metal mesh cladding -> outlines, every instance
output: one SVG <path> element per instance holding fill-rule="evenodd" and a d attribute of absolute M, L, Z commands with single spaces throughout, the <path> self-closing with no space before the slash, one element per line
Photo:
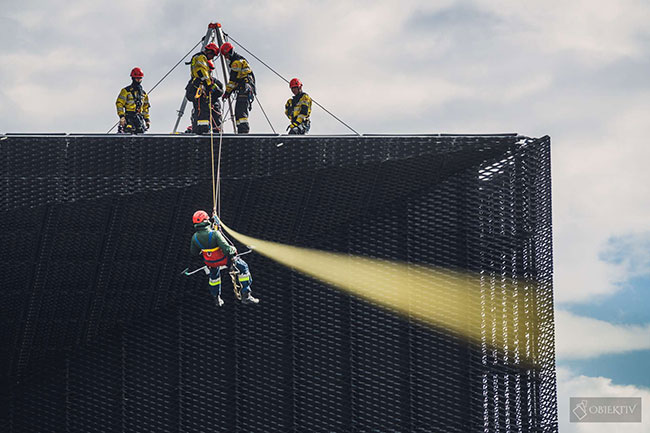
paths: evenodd
<path fill-rule="evenodd" d="M 244 256 L 253 273 L 253 291 L 262 300 L 258 306 L 236 305 L 228 276 L 223 277 L 225 307 L 215 307 L 203 273 L 184 278 L 179 272 L 187 265 L 192 212 L 212 207 L 209 138 L 188 136 L 11 136 L 0 142 L 0 259 L 1 381 L 0 430 L 8 432 L 444 432 L 557 432 L 557 412 L 554 364 L 550 178 L 550 139 L 503 136 L 225 137 L 222 156 L 222 219 L 238 231 L 251 236 L 298 246 L 429 266 L 474 275 L 481 284 L 469 292 L 453 278 L 442 284 L 449 294 L 438 299 L 447 318 L 480 338 L 468 340 L 461 331 L 421 323 L 416 317 L 355 298 L 256 254 Z M 425 303 L 426 292 L 413 291 L 412 312 Z M 467 309 L 466 296 L 473 296 L 481 307 L 475 312 Z"/>

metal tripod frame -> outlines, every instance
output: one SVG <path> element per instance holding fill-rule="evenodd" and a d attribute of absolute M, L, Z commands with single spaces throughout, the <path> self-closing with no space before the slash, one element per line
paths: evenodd
<path fill-rule="evenodd" d="M 202 52 L 207 44 L 216 39 L 218 46 L 221 47 L 225 41 L 223 33 L 221 28 L 221 24 L 217 22 L 208 24 L 208 29 L 202 40 L 201 49 Z M 184 96 L 180 107 L 178 111 L 178 116 L 172 132 L 176 134 L 181 118 L 183 117 L 188 100 Z M 219 56 L 221 61 L 222 69 L 224 76 L 224 85 L 228 82 L 228 77 L 226 65 L 223 56 Z M 234 117 L 231 114 L 231 119 L 233 126 L 233 132 L 237 131 Z M 231 99 L 228 98 L 229 113 L 233 113 Z"/>

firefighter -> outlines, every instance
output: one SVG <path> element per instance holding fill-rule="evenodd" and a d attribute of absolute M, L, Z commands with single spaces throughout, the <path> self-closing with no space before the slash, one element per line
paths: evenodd
<path fill-rule="evenodd" d="M 150 106 L 148 95 L 142 88 L 141 83 L 144 76 L 143 71 L 138 67 L 134 67 L 131 72 L 132 83 L 120 91 L 116 101 L 117 114 L 119 117 L 119 122 L 118 133 L 132 133 L 134 134 L 143 133 L 150 128 L 150 124 L 149 110 Z"/>
<path fill-rule="evenodd" d="M 210 108 L 209 106 L 210 94 L 213 101 L 219 98 L 223 93 L 223 85 L 210 74 L 210 66 L 211 60 L 218 56 L 219 50 L 216 44 L 210 43 L 200 52 L 194 55 L 189 63 L 191 66 L 191 77 L 186 87 L 186 97 L 193 105 L 193 132 L 200 134 L 207 133 L 210 129 Z"/>
<path fill-rule="evenodd" d="M 247 263 L 237 256 L 237 249 L 227 241 L 219 230 L 218 219 L 214 214 L 211 222 L 207 212 L 198 209 L 193 216 L 193 221 L 195 232 L 191 239 L 190 252 L 193 257 L 201 254 L 205 263 L 209 270 L 209 278 L 210 290 L 218 306 L 223 306 L 221 295 L 221 277 L 220 273 L 222 268 L 229 267 L 234 286 L 240 286 L 240 297 L 243 304 L 258 304 L 260 300 L 252 296 L 251 289 L 252 278 Z"/>
<path fill-rule="evenodd" d="M 209 59 L 208 64 L 210 70 L 210 74 L 213 81 L 218 86 L 213 91 L 211 99 L 212 105 L 212 113 L 213 129 L 218 132 L 221 130 L 222 122 L 222 109 L 221 101 L 220 97 L 222 96 L 224 91 L 223 84 L 216 76 L 214 72 L 215 68 L 214 63 Z"/>
<path fill-rule="evenodd" d="M 249 133 L 250 129 L 248 118 L 249 111 L 252 107 L 252 103 L 256 94 L 255 83 L 255 77 L 246 59 L 242 56 L 234 52 L 233 45 L 226 41 L 220 48 L 221 55 L 225 58 L 230 70 L 230 76 L 222 99 L 228 99 L 232 93 L 236 93 L 235 115 L 236 121 L 237 133 L 244 134 Z"/>
<path fill-rule="evenodd" d="M 290 88 L 294 96 L 288 100 L 285 106 L 285 113 L 291 123 L 287 128 L 290 134 L 299 134 L 304 135 L 310 130 L 310 118 L 312 101 L 308 94 L 304 93 L 302 90 L 302 83 L 297 77 L 290 80 Z"/>

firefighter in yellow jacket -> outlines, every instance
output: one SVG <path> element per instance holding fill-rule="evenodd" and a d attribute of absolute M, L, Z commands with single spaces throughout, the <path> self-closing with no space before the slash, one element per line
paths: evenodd
<path fill-rule="evenodd" d="M 233 45 L 226 41 L 220 48 L 221 55 L 225 58 L 230 70 L 229 80 L 226 87 L 223 99 L 229 98 L 232 93 L 236 93 L 236 102 L 234 111 L 237 129 L 237 133 L 242 134 L 249 133 L 250 129 L 248 117 L 256 93 L 255 84 L 255 77 L 246 59 L 242 56 L 234 52 Z"/>
<path fill-rule="evenodd" d="M 134 134 L 143 133 L 150 128 L 150 122 L 149 111 L 150 105 L 148 95 L 142 88 L 141 83 L 144 76 L 143 71 L 138 67 L 134 67 L 131 72 L 132 83 L 121 90 L 117 98 L 116 103 L 117 114 L 119 117 L 119 122 L 118 133 L 130 133 Z"/>
<path fill-rule="evenodd" d="M 290 82 L 290 88 L 294 96 L 288 100 L 285 106 L 285 113 L 291 122 L 291 123 L 287 128 L 290 134 L 299 134 L 304 135 L 310 130 L 310 118 L 312 101 L 308 94 L 304 93 L 302 90 L 302 82 L 297 78 L 293 78 Z"/>
<path fill-rule="evenodd" d="M 211 60 L 215 58 L 219 52 L 219 48 L 214 42 L 206 45 L 202 51 L 193 56 L 190 63 L 191 67 L 191 77 L 186 87 L 186 97 L 193 105 L 193 125 L 193 132 L 200 134 L 207 133 L 210 129 L 210 112 L 209 101 L 212 100 L 213 104 L 223 93 L 222 83 L 212 77 L 210 68 Z"/>

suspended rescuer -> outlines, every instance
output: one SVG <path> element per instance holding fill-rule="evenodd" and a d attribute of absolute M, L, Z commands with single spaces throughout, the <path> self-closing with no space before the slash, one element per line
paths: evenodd
<path fill-rule="evenodd" d="M 228 266 L 236 294 L 243 304 L 257 304 L 260 300 L 253 297 L 251 291 L 252 278 L 247 263 L 237 256 L 237 249 L 228 242 L 219 230 L 219 220 L 214 214 L 211 221 L 206 211 L 198 210 L 193 214 L 193 221 L 195 232 L 191 239 L 190 252 L 193 257 L 201 254 L 204 261 L 209 270 L 209 277 L 210 291 L 219 307 L 224 304 L 221 295 L 221 269 Z"/>
<path fill-rule="evenodd" d="M 150 123 L 149 111 L 150 105 L 148 95 L 143 89 L 141 85 L 144 75 L 143 71 L 138 67 L 134 67 L 131 72 L 132 83 L 121 90 L 117 98 L 116 103 L 117 114 L 119 117 L 118 133 L 130 133 L 134 134 L 143 133 L 150 128 Z"/>
<path fill-rule="evenodd" d="M 228 99 L 232 93 L 236 94 L 236 100 L 234 113 L 236 121 L 237 133 L 242 134 L 249 133 L 250 129 L 248 117 L 256 93 L 255 84 L 255 78 L 248 62 L 244 57 L 234 52 L 233 44 L 226 42 L 220 46 L 220 52 L 226 61 L 230 70 L 229 80 L 226 87 L 223 99 Z"/>
<path fill-rule="evenodd" d="M 294 96 L 288 100 L 285 106 L 285 113 L 291 122 L 291 123 L 287 128 L 290 134 L 299 134 L 304 135 L 310 130 L 310 118 L 312 101 L 308 94 L 304 93 L 302 90 L 302 83 L 297 77 L 290 80 L 290 88 Z"/>
<path fill-rule="evenodd" d="M 186 97 L 193 105 L 193 132 L 200 134 L 207 133 L 210 129 L 210 100 L 214 103 L 223 93 L 223 84 L 211 75 L 210 65 L 212 59 L 218 57 L 219 49 L 216 44 L 211 43 L 206 45 L 202 51 L 194 55 L 189 63 L 190 67 L 191 77 L 186 87 Z"/>

